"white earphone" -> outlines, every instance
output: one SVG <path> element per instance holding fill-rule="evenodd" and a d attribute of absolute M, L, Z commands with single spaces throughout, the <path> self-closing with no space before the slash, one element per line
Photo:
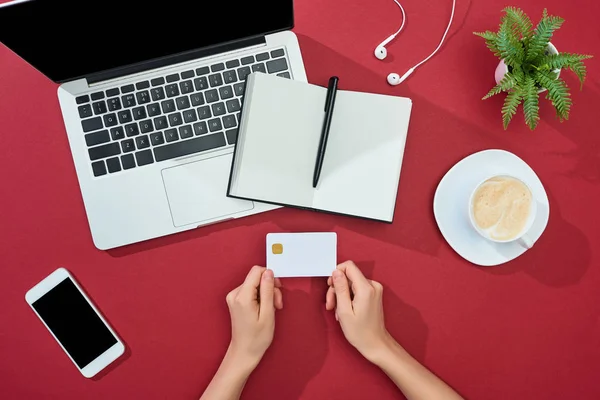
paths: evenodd
<path fill-rule="evenodd" d="M 387 82 L 391 85 L 395 86 L 398 85 L 407 79 L 415 70 L 434 56 L 441 48 L 450 29 L 454 16 L 455 12 L 456 0 L 453 0 L 451 16 L 447 27 L 437 48 L 427 57 L 410 69 L 401 77 L 396 73 L 390 73 L 387 78 Z M 393 0 L 399 7 L 402 13 L 403 20 L 401 25 L 397 32 L 394 33 L 377 46 L 374 53 L 376 58 L 382 60 L 386 58 L 387 54 L 387 50 L 385 46 L 395 38 L 404 28 L 406 21 L 406 14 L 404 9 L 398 0 Z"/>

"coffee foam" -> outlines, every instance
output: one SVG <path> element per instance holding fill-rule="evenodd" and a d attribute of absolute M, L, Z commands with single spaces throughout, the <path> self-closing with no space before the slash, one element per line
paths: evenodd
<path fill-rule="evenodd" d="M 491 238 L 495 240 L 512 240 L 521 234 L 529 218 L 531 212 L 532 194 L 525 184 L 515 178 L 501 176 L 488 179 L 478 188 L 473 197 L 471 206 L 473 219 L 476 225 Z"/>

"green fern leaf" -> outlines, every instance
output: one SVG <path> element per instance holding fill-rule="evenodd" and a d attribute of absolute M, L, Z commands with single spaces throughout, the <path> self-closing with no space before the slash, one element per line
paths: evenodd
<path fill-rule="evenodd" d="M 508 7 L 503 10 L 521 37 L 524 42 L 526 49 L 529 41 L 533 35 L 533 25 L 530 19 L 521 9 L 514 7 Z"/>
<path fill-rule="evenodd" d="M 516 113 L 518 107 L 522 100 L 523 96 L 519 87 L 513 91 L 509 92 L 505 100 L 502 110 L 503 124 L 505 130 L 508 126 L 512 118 Z"/>
<path fill-rule="evenodd" d="M 554 16 L 548 16 L 546 8 L 543 16 L 538 24 L 530 41 L 529 40 L 528 52 L 526 60 L 531 61 L 543 55 L 549 43 L 554 32 L 562 26 L 564 19 Z"/>
<path fill-rule="evenodd" d="M 514 67 L 522 64 L 525 57 L 523 44 L 512 29 L 509 19 L 505 19 L 498 33 L 497 47 L 500 53 L 500 56 L 508 66 Z"/>
<path fill-rule="evenodd" d="M 475 35 L 484 38 L 485 40 L 486 45 L 495 56 L 500 57 L 501 57 L 500 51 L 499 50 L 497 46 L 498 35 L 494 32 L 488 31 L 484 31 L 486 32 L 474 32 Z"/>
<path fill-rule="evenodd" d="M 538 123 L 539 119 L 539 100 L 535 80 L 531 75 L 527 76 L 525 85 L 523 88 L 523 106 L 525 121 L 531 130 L 535 129 Z"/>
<path fill-rule="evenodd" d="M 536 72 L 535 77 L 536 81 L 543 87 L 547 89 L 547 93 L 546 98 L 550 100 L 555 107 L 557 116 L 561 122 L 568 119 L 570 110 L 572 103 L 570 96 L 569 90 L 565 82 L 561 78 L 556 78 L 549 72 Z"/>
<path fill-rule="evenodd" d="M 502 80 L 483 97 L 482 100 L 489 98 L 503 91 L 507 91 L 514 88 L 517 84 L 517 81 L 510 73 L 506 73 Z"/>
<path fill-rule="evenodd" d="M 582 88 L 586 75 L 586 68 L 582 61 L 593 57 L 590 55 L 583 55 L 568 53 L 562 53 L 558 54 L 546 55 L 540 62 L 540 65 L 549 70 L 565 68 L 569 69 L 575 73 L 579 79 L 581 88 Z"/>

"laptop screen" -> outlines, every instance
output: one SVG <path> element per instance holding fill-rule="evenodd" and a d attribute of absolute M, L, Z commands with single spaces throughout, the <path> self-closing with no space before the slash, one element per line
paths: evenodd
<path fill-rule="evenodd" d="M 29 0 L 17 1 L 0 8 L 0 41 L 54 82 L 63 82 L 107 70 L 231 41 L 258 36 L 293 28 L 293 0 L 168 0 L 160 1 L 104 0 L 100 1 L 80 0 Z"/>

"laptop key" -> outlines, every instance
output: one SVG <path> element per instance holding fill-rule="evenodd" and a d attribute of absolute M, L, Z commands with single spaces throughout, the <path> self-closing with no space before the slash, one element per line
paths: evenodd
<path fill-rule="evenodd" d="M 192 154 L 217 148 L 225 146 L 226 144 L 225 138 L 222 132 L 219 133 L 202 136 L 184 141 L 176 142 L 162 146 L 153 149 L 155 157 L 157 162 Z"/>
<path fill-rule="evenodd" d="M 235 99 L 228 100 L 226 103 L 227 111 L 230 113 L 236 112 L 240 110 L 241 106 L 239 101 L 236 97 Z"/>
<path fill-rule="evenodd" d="M 136 164 L 135 163 L 134 156 L 131 154 L 126 154 L 122 156 L 121 157 L 121 163 L 123 167 L 124 170 L 135 168 Z"/>
<path fill-rule="evenodd" d="M 174 129 L 169 129 L 164 131 L 164 135 L 167 143 L 175 141 L 179 139 L 179 136 L 177 130 L 173 128 Z M 180 129 L 182 128 L 184 127 L 180 127 Z"/>
<path fill-rule="evenodd" d="M 93 106 L 94 112 L 96 115 L 106 113 L 107 111 L 106 103 L 104 101 L 101 101 L 93 103 Z"/>
<path fill-rule="evenodd" d="M 212 132 L 214 132 L 222 129 L 222 126 L 220 118 L 214 118 L 216 119 L 209 120 L 208 123 L 209 130 Z"/>
<path fill-rule="evenodd" d="M 121 87 L 121 92 L 124 94 L 132 92 L 136 89 L 135 88 L 133 84 L 129 84 Z"/>
<path fill-rule="evenodd" d="M 240 64 L 239 60 L 235 59 L 236 60 L 231 60 L 226 62 L 226 67 L 229 68 L 235 68 L 239 66 Z"/>
<path fill-rule="evenodd" d="M 202 106 L 204 107 L 199 107 L 197 110 L 198 118 L 201 120 L 206 119 L 212 117 L 211 111 L 209 106 Z"/>
<path fill-rule="evenodd" d="M 266 64 L 267 69 L 269 74 L 280 72 L 288 69 L 288 65 L 286 59 L 284 58 L 279 58 L 279 59 L 268 61 Z"/>
<path fill-rule="evenodd" d="M 104 124 L 107 128 L 108 127 L 114 126 L 118 124 L 117 117 L 115 113 L 110 113 L 112 114 L 107 114 L 103 116 Z"/>
<path fill-rule="evenodd" d="M 189 70 L 181 73 L 182 80 L 183 79 L 188 79 L 194 77 L 195 75 L 193 70 Z"/>
<path fill-rule="evenodd" d="M 91 99 L 94 100 L 99 100 L 104 98 L 105 97 L 104 92 L 100 91 L 101 92 L 96 92 L 91 94 Z"/>
<path fill-rule="evenodd" d="M 241 83 L 236 83 L 234 86 L 234 91 L 236 95 L 237 96 L 241 96 L 244 94 L 245 86 L 245 82 L 239 82 Z"/>
<path fill-rule="evenodd" d="M 195 93 L 190 95 L 191 103 L 192 106 L 196 107 L 204 104 L 204 97 L 202 93 Z"/>
<path fill-rule="evenodd" d="M 266 53 L 261 53 L 256 55 L 256 61 L 264 61 L 269 59 L 269 54 L 265 52 Z"/>
<path fill-rule="evenodd" d="M 179 94 L 179 89 L 177 84 L 169 84 L 171 85 L 167 85 L 165 88 L 166 93 L 169 98 L 172 97 L 178 96 L 180 93 Z"/>
<path fill-rule="evenodd" d="M 106 164 L 108 168 L 109 173 L 113 173 L 121 171 L 121 166 L 118 157 L 114 157 L 106 160 Z"/>
<path fill-rule="evenodd" d="M 163 113 L 167 114 L 176 110 L 175 103 L 173 100 L 169 99 L 162 102 L 161 105 L 163 112 Z"/>
<path fill-rule="evenodd" d="M 188 138 L 193 136 L 193 131 L 191 126 L 189 125 L 186 125 L 179 127 L 179 132 L 181 136 L 181 138 Z"/>
<path fill-rule="evenodd" d="M 130 137 L 138 135 L 139 133 L 138 125 L 135 123 L 131 123 L 133 124 L 129 124 L 125 125 L 125 130 L 127 137 Z"/>
<path fill-rule="evenodd" d="M 237 70 L 237 71 L 239 78 L 242 81 L 244 81 L 249 73 L 250 75 L 251 71 L 250 67 L 242 67 Z"/>
<path fill-rule="evenodd" d="M 88 95 L 84 95 L 76 97 L 76 102 L 77 104 L 81 104 L 86 103 L 90 101 L 90 99 Z"/>
<path fill-rule="evenodd" d="M 137 149 L 144 149 L 149 147 L 150 145 L 149 141 L 148 136 L 144 135 L 135 138 Z"/>
<path fill-rule="evenodd" d="M 188 96 L 181 96 L 183 97 L 179 97 L 176 99 L 177 109 L 179 110 L 183 110 L 190 107 L 189 99 Z"/>
<path fill-rule="evenodd" d="M 259 72 L 266 73 L 265 64 L 263 63 L 258 63 L 260 64 L 256 64 L 252 65 L 252 71 L 255 72 Z"/>
<path fill-rule="evenodd" d="M 228 99 L 233 97 L 233 90 L 231 86 L 225 86 L 218 89 L 222 100 Z"/>
<path fill-rule="evenodd" d="M 236 82 L 237 82 L 237 76 L 235 70 L 229 70 L 224 72 L 223 73 L 223 78 L 225 83 L 230 84 Z"/>
<path fill-rule="evenodd" d="M 147 90 L 143 90 L 145 91 L 137 92 L 136 95 L 137 101 L 139 105 L 151 102 L 149 93 Z"/>
<path fill-rule="evenodd" d="M 184 81 L 179 84 L 181 93 L 184 94 L 190 93 L 194 91 L 194 86 L 191 80 L 186 80 L 188 81 Z"/>
<path fill-rule="evenodd" d="M 118 110 L 122 108 L 121 105 L 120 99 L 118 97 L 114 97 L 107 100 L 108 108 L 110 111 L 114 111 Z"/>
<path fill-rule="evenodd" d="M 125 110 L 120 111 L 117 113 L 120 124 L 124 124 L 130 122 L 133 120 L 130 110 Z"/>
<path fill-rule="evenodd" d="M 95 117 L 90 119 L 84 120 L 81 121 L 83 131 L 88 132 L 96 130 L 103 128 L 102 118 L 100 117 Z"/>
<path fill-rule="evenodd" d="M 169 117 L 169 122 L 171 127 L 181 125 L 183 122 L 182 118 L 181 113 L 177 112 L 175 113 L 169 114 L 168 119 Z"/>
<path fill-rule="evenodd" d="M 156 130 L 162 130 L 168 128 L 168 122 L 166 117 L 164 116 L 160 116 L 156 118 L 154 118 L 154 125 Z"/>
<path fill-rule="evenodd" d="M 233 128 L 237 126 L 237 122 L 235 118 L 235 116 L 230 114 L 223 117 L 223 124 L 224 128 L 228 129 L 229 128 Z"/>
<path fill-rule="evenodd" d="M 220 73 L 216 73 L 218 74 L 213 74 L 208 77 L 210 84 L 211 87 L 216 87 L 222 85 L 223 83 L 222 77 Z"/>
<path fill-rule="evenodd" d="M 141 90 L 146 89 L 150 87 L 150 83 L 147 81 L 143 81 L 141 82 L 137 82 L 135 86 L 137 90 Z"/>
<path fill-rule="evenodd" d="M 143 106 L 141 107 L 137 107 L 132 110 L 134 119 L 137 120 L 143 119 L 147 117 L 146 110 Z"/>
<path fill-rule="evenodd" d="M 205 121 L 201 121 L 193 125 L 194 131 L 196 136 L 203 135 L 208 133 L 208 129 L 207 125 Z"/>
<path fill-rule="evenodd" d="M 119 145 L 116 141 L 111 143 L 100 146 L 94 147 L 88 149 L 88 153 L 91 161 L 95 161 L 100 159 L 114 156 L 120 154 L 121 152 Z"/>
<path fill-rule="evenodd" d="M 206 77 L 199 77 L 201 78 L 197 78 L 194 80 L 194 84 L 197 91 L 208 89 L 209 85 L 208 86 L 208 81 Z"/>
<path fill-rule="evenodd" d="M 238 132 L 237 129 L 230 129 L 232 130 L 228 130 L 225 132 L 227 139 L 227 140 L 230 145 L 235 144 L 237 140 L 237 136 Z"/>
<path fill-rule="evenodd" d="M 136 105 L 135 96 L 132 94 L 127 94 L 129 95 L 122 96 L 122 103 L 124 107 L 129 108 L 127 107 L 132 107 Z"/>
<path fill-rule="evenodd" d="M 277 49 L 270 52 L 271 56 L 272 57 L 274 58 L 284 56 L 285 53 L 283 49 Z"/>
<path fill-rule="evenodd" d="M 180 80 L 179 74 L 175 73 L 176 74 L 173 74 L 166 76 L 166 81 L 169 83 L 175 82 Z"/>
<path fill-rule="evenodd" d="M 201 67 L 196 69 L 196 75 L 200 76 L 208 74 L 210 71 L 209 67 L 205 66 L 206 67 Z"/>
<path fill-rule="evenodd" d="M 214 116 L 218 116 L 222 115 L 226 113 L 225 105 L 223 102 L 219 102 L 212 105 L 212 111 Z"/>
<path fill-rule="evenodd" d="M 81 106 L 80 107 L 79 105 L 78 110 L 80 118 L 85 118 L 89 117 L 93 115 L 93 113 L 91 105 L 87 104 Z"/>
<path fill-rule="evenodd" d="M 244 65 L 252 64 L 255 61 L 253 56 L 246 56 L 248 57 L 243 57 L 241 60 L 241 64 Z"/>
<path fill-rule="evenodd" d="M 141 133 L 146 133 L 150 132 L 154 130 L 154 127 L 152 121 L 148 119 L 140 122 L 139 123 Z"/>
<path fill-rule="evenodd" d="M 110 142 L 110 137 L 108 131 L 109 130 L 101 130 L 103 131 L 99 131 L 91 133 L 85 135 L 85 140 L 88 147 L 94 146 L 105 143 Z"/>
<path fill-rule="evenodd" d="M 206 101 L 209 103 L 215 102 L 219 100 L 218 92 L 217 89 L 212 89 L 205 92 L 204 91 Z"/>
<path fill-rule="evenodd" d="M 285 78 L 290 79 L 291 77 L 289 73 L 290 72 L 283 72 L 285 73 L 281 73 L 277 74 L 277 76 Z"/>
<path fill-rule="evenodd" d="M 212 72 L 216 72 L 221 71 L 225 69 L 225 65 L 222 63 L 218 63 L 211 66 L 211 70 Z"/>
<path fill-rule="evenodd" d="M 138 166 L 142 166 L 150 164 L 154 162 L 153 156 L 151 150 L 145 150 L 143 151 L 137 152 L 136 151 L 135 156 Z"/>
<path fill-rule="evenodd" d="M 153 146 L 164 144 L 164 138 L 162 132 L 155 132 L 150 135 L 150 139 Z"/>
<path fill-rule="evenodd" d="M 149 117 L 153 117 L 161 114 L 161 109 L 159 104 L 157 103 L 153 103 L 148 105 L 147 106 L 147 114 Z"/>
<path fill-rule="evenodd" d="M 118 96 L 120 93 L 119 88 L 111 88 L 113 89 L 108 89 L 106 92 L 107 97 Z"/>
<path fill-rule="evenodd" d="M 157 87 L 152 89 L 151 90 L 151 97 L 153 101 L 156 101 L 161 100 L 166 98 L 165 93 L 163 87 Z"/>
<path fill-rule="evenodd" d="M 124 130 L 122 126 L 116 126 L 118 127 L 111 128 L 110 131 L 111 137 L 113 141 L 115 141 L 120 140 L 125 138 L 125 135 Z"/>
<path fill-rule="evenodd" d="M 104 175 L 107 173 L 104 161 L 99 161 L 92 163 L 92 167 L 93 175 L 96 177 Z"/>
<path fill-rule="evenodd" d="M 134 151 L 135 149 L 134 143 L 133 139 L 129 139 L 121 141 L 121 146 L 122 150 L 124 153 L 128 153 Z"/>
<path fill-rule="evenodd" d="M 151 84 L 152 86 L 156 86 L 163 85 L 165 83 L 165 79 L 163 77 L 159 77 L 151 80 Z"/>
<path fill-rule="evenodd" d="M 183 112 L 183 118 L 186 123 L 188 123 L 197 121 L 197 115 L 195 109 L 189 109 Z"/>

